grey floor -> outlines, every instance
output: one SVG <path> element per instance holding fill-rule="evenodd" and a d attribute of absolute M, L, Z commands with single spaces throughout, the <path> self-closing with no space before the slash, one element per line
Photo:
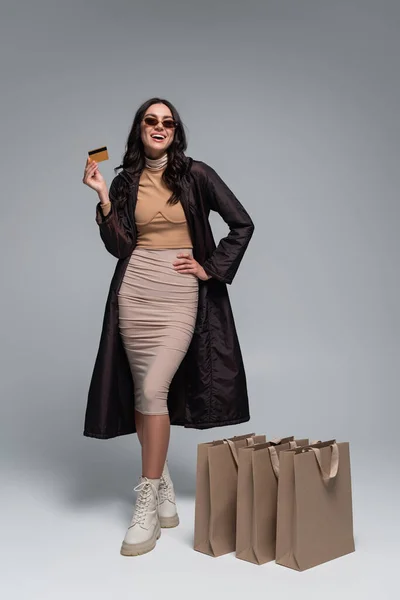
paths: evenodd
<path fill-rule="evenodd" d="M 178 490 L 178 501 L 181 523 L 178 528 L 164 531 L 154 551 L 141 557 L 122 557 L 119 553 L 120 545 L 131 515 L 133 499 L 132 487 L 139 472 L 137 463 L 130 471 L 124 452 L 124 444 L 107 445 L 109 462 L 86 462 L 84 452 L 80 460 L 69 462 L 68 470 L 57 455 L 44 457 L 38 464 L 31 460 L 29 470 L 14 461 L 14 466 L 3 470 L 2 517 L 1 581 L 2 597 L 8 599 L 65 599 L 95 598 L 99 600 L 122 594 L 134 598 L 141 592 L 144 598 L 216 598 L 283 597 L 336 599 L 359 598 L 365 600 L 380 597 L 384 591 L 396 594 L 399 557 L 399 496 L 398 479 L 386 453 L 371 443 L 369 455 L 358 445 L 352 450 L 353 493 L 356 552 L 302 573 L 272 563 L 258 566 L 236 559 L 233 554 L 214 559 L 193 550 L 194 499 L 193 494 L 194 472 L 185 473 L 179 463 L 170 465 Z M 99 460 L 108 454 L 103 443 L 104 453 L 99 451 Z M 81 444 L 96 444 L 100 443 L 84 440 Z M 118 468 L 119 459 L 124 468 Z"/>

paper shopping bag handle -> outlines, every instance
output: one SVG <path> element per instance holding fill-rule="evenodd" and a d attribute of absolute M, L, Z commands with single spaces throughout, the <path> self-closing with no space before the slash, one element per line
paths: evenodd
<path fill-rule="evenodd" d="M 338 472 L 339 464 L 339 449 L 336 441 L 329 446 L 332 448 L 330 467 L 328 472 L 323 469 L 321 457 L 321 453 L 320 448 L 312 447 L 308 448 L 314 453 L 321 472 L 324 483 L 327 483 L 336 477 Z"/>
<path fill-rule="evenodd" d="M 272 467 L 275 475 L 278 480 L 279 476 L 279 458 L 275 446 L 269 446 L 268 449 L 270 457 Z"/>
<path fill-rule="evenodd" d="M 273 445 L 268 447 L 271 463 L 274 473 L 277 479 L 279 478 L 279 473 L 280 469 L 279 462 L 279 457 L 276 449 Z M 292 440 L 287 443 L 289 443 L 289 447 L 290 449 L 294 449 L 298 447 L 296 440 Z"/>
<path fill-rule="evenodd" d="M 237 467 L 239 462 L 238 457 L 238 452 L 237 448 L 234 443 L 231 439 L 224 438 L 223 443 L 227 444 L 229 447 Z M 245 439 L 246 443 L 247 446 L 251 446 L 255 445 L 254 438 L 252 437 L 247 437 L 243 437 L 239 439 Z M 256 434 L 251 434 L 254 435 Z"/>
<path fill-rule="evenodd" d="M 223 438 L 223 442 L 229 446 L 227 447 L 229 447 L 235 462 L 235 463 L 238 468 L 238 456 L 237 449 L 234 443 L 230 440 L 225 438 L 224 440 Z"/>

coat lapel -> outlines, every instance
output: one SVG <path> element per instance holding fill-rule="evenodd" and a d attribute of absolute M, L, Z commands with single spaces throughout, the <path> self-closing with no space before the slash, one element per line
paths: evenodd
<path fill-rule="evenodd" d="M 129 197 L 127 203 L 127 213 L 131 227 L 132 231 L 136 235 L 136 228 L 135 219 L 134 215 L 137 198 L 138 191 L 138 187 L 140 175 L 133 176 L 129 171 L 123 170 L 119 175 L 129 184 Z"/>

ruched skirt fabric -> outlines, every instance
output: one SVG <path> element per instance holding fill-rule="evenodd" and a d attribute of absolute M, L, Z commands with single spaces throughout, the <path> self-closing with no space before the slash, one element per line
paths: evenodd
<path fill-rule="evenodd" d="M 176 272 L 172 264 L 180 252 L 192 253 L 192 249 L 155 249 L 136 246 L 131 256 L 118 293 L 119 319 L 119 328 L 122 340 L 128 359 L 134 383 L 135 393 L 134 401 L 136 410 L 144 414 L 168 414 L 167 399 L 170 383 L 188 348 L 192 338 L 196 321 L 198 301 L 198 280 L 196 275 Z"/>

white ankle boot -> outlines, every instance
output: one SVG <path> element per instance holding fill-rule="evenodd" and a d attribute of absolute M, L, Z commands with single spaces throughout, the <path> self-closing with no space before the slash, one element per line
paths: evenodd
<path fill-rule="evenodd" d="M 139 484 L 133 489 L 139 492 L 135 505 L 131 522 L 121 546 L 121 554 L 127 556 L 141 555 L 154 549 L 157 539 L 161 536 L 160 523 L 158 512 L 158 486 L 159 480 L 152 480 L 145 477 L 140 477 Z"/>
<path fill-rule="evenodd" d="M 179 518 L 177 513 L 175 493 L 171 477 L 170 476 L 167 462 L 166 460 L 160 482 L 158 492 L 158 511 L 161 528 L 169 528 L 176 527 L 179 523 Z"/>

